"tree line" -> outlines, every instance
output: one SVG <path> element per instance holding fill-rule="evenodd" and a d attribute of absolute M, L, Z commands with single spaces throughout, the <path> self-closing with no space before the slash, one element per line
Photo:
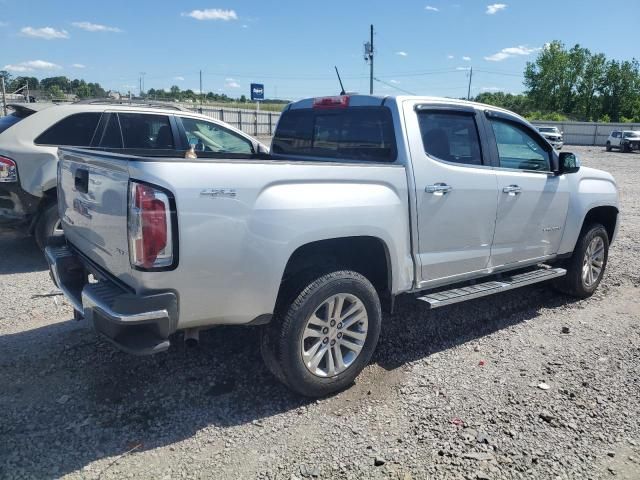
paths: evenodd
<path fill-rule="evenodd" d="M 59 76 L 40 79 L 30 76 L 18 76 L 14 77 L 8 72 L 4 71 L 0 71 L 0 77 L 4 77 L 5 81 L 5 88 L 7 93 L 17 92 L 26 96 L 27 90 L 27 85 L 30 93 L 36 90 L 43 91 L 45 95 L 51 99 L 64 99 L 65 94 L 75 95 L 79 98 L 105 97 L 108 93 L 103 89 L 99 83 L 87 82 L 82 79 L 70 79 L 64 76 Z"/>
<path fill-rule="evenodd" d="M 506 108 L 533 120 L 562 120 L 632 122 L 640 122 L 640 63 L 635 59 L 622 61 L 609 59 L 602 53 L 592 53 L 589 49 L 576 45 L 568 50 L 561 41 L 554 41 L 544 47 L 533 62 L 528 62 L 524 72 L 524 85 L 526 89 L 523 94 L 513 94 L 501 92 L 485 92 L 475 97 L 476 101 Z"/>
<path fill-rule="evenodd" d="M 87 82 L 81 79 L 70 79 L 64 76 L 59 76 L 40 79 L 30 76 L 12 76 L 8 71 L 0 71 L 0 77 L 4 77 L 6 92 L 11 93 L 16 92 L 25 96 L 28 90 L 30 94 L 36 90 L 43 92 L 45 97 L 52 100 L 64 100 L 66 95 L 75 95 L 78 99 L 91 98 L 105 98 L 109 93 L 98 83 Z M 185 101 L 200 102 L 200 94 L 190 89 L 182 90 L 175 85 L 168 90 L 151 88 L 143 94 L 143 98 L 150 98 L 154 100 L 169 101 Z M 202 99 L 207 102 L 228 103 L 237 102 L 244 103 L 248 100 L 243 94 L 238 98 L 233 98 L 223 93 L 207 92 Z M 288 100 L 266 100 L 263 102 L 274 103 L 288 103 Z"/>
<path fill-rule="evenodd" d="M 171 101 L 185 101 L 198 102 L 202 99 L 200 94 L 190 89 L 182 90 L 176 85 L 172 85 L 168 91 L 163 89 L 149 89 L 145 94 L 146 97 L 156 100 Z M 236 102 L 243 103 L 247 102 L 247 98 L 244 94 L 237 98 L 233 98 L 223 93 L 206 92 L 202 97 L 205 102 L 218 103 L 227 103 Z M 288 100 L 264 99 L 263 102 L 273 104 L 285 104 L 290 102 Z"/>

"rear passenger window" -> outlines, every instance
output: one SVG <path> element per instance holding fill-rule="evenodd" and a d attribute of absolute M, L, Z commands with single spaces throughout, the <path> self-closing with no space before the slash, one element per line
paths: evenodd
<path fill-rule="evenodd" d="M 497 144 L 499 157 L 500 167 L 524 170 L 550 171 L 550 158 L 549 153 L 542 145 L 539 140 L 523 128 L 509 122 L 493 119 L 490 120 L 493 129 Z"/>
<path fill-rule="evenodd" d="M 87 147 L 91 145 L 91 141 L 101 116 L 101 112 L 85 112 L 71 115 L 61 120 L 52 126 L 35 139 L 35 144 L 46 145 Z"/>
<path fill-rule="evenodd" d="M 474 117 L 470 114 L 459 112 L 425 111 L 417 113 L 425 152 L 429 155 L 445 161 L 467 165 L 482 165 L 482 158 L 479 137 Z"/>
<path fill-rule="evenodd" d="M 273 154 L 295 155 L 379 162 L 387 162 L 394 161 L 396 157 L 395 138 L 391 113 L 387 107 L 350 107 L 343 109 L 328 110 L 316 109 L 305 109 L 288 111 L 282 114 L 273 142 Z"/>
<path fill-rule="evenodd" d="M 119 113 L 120 126 L 125 149 L 156 149 L 169 150 L 174 149 L 173 135 L 168 116 L 132 113 Z"/>

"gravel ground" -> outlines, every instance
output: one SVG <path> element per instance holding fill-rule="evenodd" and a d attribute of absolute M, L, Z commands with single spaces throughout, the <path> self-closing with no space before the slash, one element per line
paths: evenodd
<path fill-rule="evenodd" d="M 55 291 L 33 240 L 7 233 L 0 237 L 0 416 L 0 478 L 214 478 L 218 479 L 387 478 L 393 479 L 640 478 L 640 244 L 640 154 L 606 153 L 598 148 L 575 148 L 585 163 L 614 173 L 621 188 L 623 226 L 611 251 L 608 271 L 596 295 L 582 302 L 556 294 L 542 284 L 430 312 L 412 298 L 401 298 L 395 315 L 385 315 L 381 341 L 373 361 L 351 389 L 327 399 L 312 401 L 293 395 L 270 376 L 261 361 L 255 328 L 219 328 L 202 334 L 200 349 L 187 349 L 178 340 L 168 354 L 139 358 L 119 353 L 72 318 L 72 310 Z"/>

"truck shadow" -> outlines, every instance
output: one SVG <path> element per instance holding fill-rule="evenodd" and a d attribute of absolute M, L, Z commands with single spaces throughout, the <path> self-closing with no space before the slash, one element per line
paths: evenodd
<path fill-rule="evenodd" d="M 58 477 L 78 470 L 100 458 L 117 456 L 135 447 L 139 451 L 173 444 L 192 437 L 203 428 L 223 431 L 234 426 L 255 423 L 259 429 L 259 420 L 299 408 L 313 401 L 290 392 L 270 375 L 260 359 L 258 328 L 221 327 L 203 333 L 198 349 L 188 349 L 178 337 L 168 353 L 150 357 L 133 357 L 114 350 L 111 345 L 99 339 L 80 322 L 64 321 L 28 331 L 0 336 L 0 410 L 4 419 L 0 422 L 0 478 L 10 472 L 30 478 Z M 420 303 L 409 297 L 400 299 L 396 313 L 385 316 L 382 337 L 374 362 L 388 370 L 536 317 L 541 308 L 568 303 L 568 299 L 554 294 L 544 287 L 533 287 L 430 312 Z M 69 445 L 84 445 L 80 450 L 69 449 Z M 367 385 L 367 389 L 377 389 L 377 385 Z M 327 402 L 339 401 L 339 395 Z"/>
<path fill-rule="evenodd" d="M 11 230 L 0 230 L 0 241 L 2 248 L 0 255 L 0 275 L 5 274 L 26 273 L 45 270 L 48 268 L 47 263 L 42 252 L 37 245 L 33 237 L 26 237 L 22 234 Z"/>

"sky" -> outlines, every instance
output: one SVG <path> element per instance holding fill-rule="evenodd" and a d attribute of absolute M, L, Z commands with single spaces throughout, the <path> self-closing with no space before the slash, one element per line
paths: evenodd
<path fill-rule="evenodd" d="M 292 99 L 340 93 L 333 65 L 339 68 L 346 91 L 369 93 L 369 68 L 364 59 L 363 43 L 369 39 L 369 25 L 374 24 L 374 94 L 410 94 L 463 97 L 468 93 L 469 69 L 473 68 L 472 95 L 485 91 L 522 92 L 523 69 L 548 41 L 559 40 L 569 46 L 579 44 L 614 59 L 627 60 L 639 55 L 633 22 L 619 24 L 620 12 L 637 12 L 640 0 L 501 0 L 497 3 L 484 0 L 324 0 L 318 1 L 196 0 L 192 1 L 102 0 L 98 2 L 83 0 L 0 0 L 0 68 L 17 75 L 44 77 L 62 75 L 100 83 L 105 89 L 138 93 L 142 71 L 145 88 L 167 89 L 173 85 L 199 92 L 199 73 L 202 69 L 203 89 L 232 96 L 249 95 L 249 83 L 264 83 L 266 98 Z"/>

